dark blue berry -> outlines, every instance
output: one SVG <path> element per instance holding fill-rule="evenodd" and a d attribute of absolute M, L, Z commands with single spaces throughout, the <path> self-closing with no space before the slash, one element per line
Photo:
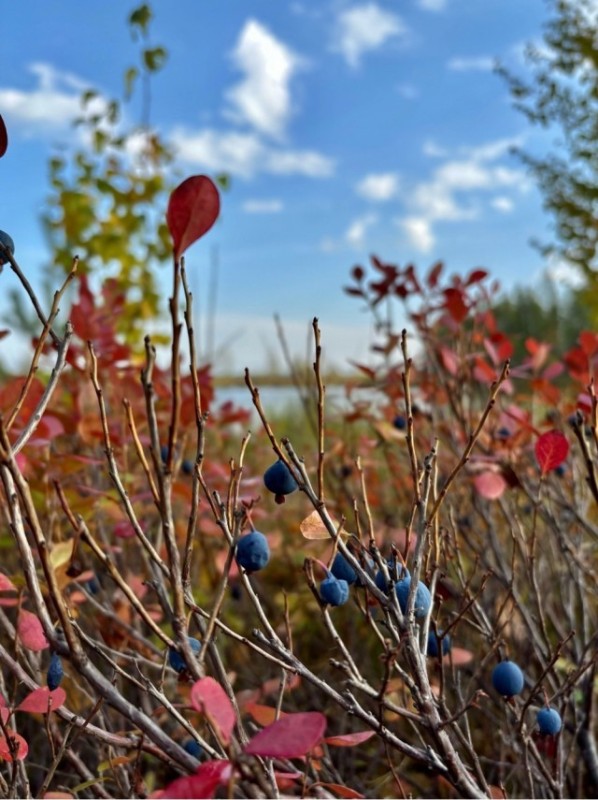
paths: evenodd
<path fill-rule="evenodd" d="M 333 575 L 329 575 L 326 579 L 323 580 L 320 586 L 320 595 L 322 602 L 334 606 L 338 606 L 346 603 L 349 597 L 349 586 L 346 580 L 338 579 Z"/>
<path fill-rule="evenodd" d="M 160 452 L 161 454 L 161 459 L 163 463 L 166 463 L 168 459 L 169 453 L 169 449 L 167 445 L 163 445 Z"/>
<path fill-rule="evenodd" d="M 524 686 L 524 676 L 522 671 L 517 664 L 509 660 L 505 660 L 496 665 L 492 674 L 492 682 L 493 686 L 498 693 L 505 697 L 511 697 L 520 693 Z"/>
<path fill-rule="evenodd" d="M 398 415 L 394 418 L 393 423 L 394 427 L 399 430 L 404 430 L 407 426 L 407 421 L 404 415 Z"/>
<path fill-rule="evenodd" d="M 48 688 L 52 691 L 59 687 L 64 675 L 64 671 L 60 657 L 57 653 L 53 653 L 50 660 L 46 678 Z"/>
<path fill-rule="evenodd" d="M 431 595 L 428 588 L 423 582 L 419 581 L 415 592 L 414 609 L 414 615 L 416 619 L 423 619 L 427 615 L 432 603 Z M 407 610 L 408 600 L 411 582 L 411 576 L 407 575 L 396 583 L 395 588 L 402 613 L 405 614 Z"/>
<path fill-rule="evenodd" d="M 182 462 L 181 467 L 182 472 L 187 475 L 193 475 L 194 469 L 194 462 L 188 459 L 184 459 Z"/>
<path fill-rule="evenodd" d="M 203 749 L 199 742 L 193 738 L 189 738 L 184 742 L 183 746 L 184 750 L 194 757 L 199 760 L 203 753 Z"/>
<path fill-rule="evenodd" d="M 187 665 L 182 655 L 174 648 L 170 647 L 168 651 L 168 661 L 171 668 L 180 673 L 185 671 L 187 669 Z M 201 642 L 193 637 L 188 637 L 188 643 L 193 653 L 199 654 L 201 647 Z"/>
<path fill-rule="evenodd" d="M 511 431 L 507 428 L 503 426 L 497 431 L 497 438 L 502 439 L 504 440 L 509 438 L 511 435 Z"/>
<path fill-rule="evenodd" d="M 0 241 L 9 251 L 11 255 L 14 255 L 15 247 L 14 242 L 11 236 L 5 232 L 0 230 Z M 4 251 L 0 250 L 0 265 L 8 263 L 8 259 L 5 255 Z"/>
<path fill-rule="evenodd" d="M 87 581 L 85 585 L 90 594 L 96 595 L 100 592 L 101 586 L 95 575 Z"/>
<path fill-rule="evenodd" d="M 241 537 L 237 543 L 236 556 L 237 563 L 248 572 L 254 572 L 262 569 L 268 562 L 270 558 L 270 551 L 267 539 L 263 534 L 257 531 L 253 531 Z"/>
<path fill-rule="evenodd" d="M 391 582 L 395 582 L 395 576 L 404 577 L 410 574 L 402 564 L 396 564 L 393 558 L 386 561 Z M 382 570 L 378 570 L 374 580 L 377 587 L 383 592 L 388 593 L 388 583 Z"/>
<path fill-rule="evenodd" d="M 356 583 L 357 579 L 357 574 L 356 572 L 347 560 L 342 553 L 337 553 L 330 568 L 331 573 L 335 578 L 345 580 L 350 585 Z"/>
<path fill-rule="evenodd" d="M 562 725 L 562 720 L 558 711 L 551 707 L 545 707 L 538 711 L 537 718 L 538 726 L 541 734 L 555 736 L 560 732 Z"/>
<path fill-rule="evenodd" d="M 429 631 L 426 652 L 427 655 L 434 658 L 438 658 L 439 652 L 439 644 L 440 640 L 438 634 L 442 634 L 441 630 L 437 634 L 433 631 Z M 450 635 L 446 634 L 442 639 L 442 654 L 445 655 L 450 651 L 452 644 Z"/>
<path fill-rule="evenodd" d="M 290 471 L 284 462 L 280 460 L 270 466 L 264 474 L 264 483 L 267 489 L 275 495 L 277 504 L 284 502 L 284 496 L 292 493 L 299 487 Z"/>

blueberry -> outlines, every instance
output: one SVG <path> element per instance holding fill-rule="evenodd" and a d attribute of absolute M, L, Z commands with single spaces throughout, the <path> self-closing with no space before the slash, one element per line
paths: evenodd
<path fill-rule="evenodd" d="M 399 414 L 395 417 L 393 421 L 393 425 L 396 429 L 400 430 L 404 430 L 407 426 L 407 421 L 405 417 Z"/>
<path fill-rule="evenodd" d="M 511 432 L 508 428 L 503 426 L 497 431 L 497 438 L 502 439 L 504 440 L 509 438 L 511 436 Z"/>
<path fill-rule="evenodd" d="M 346 580 L 336 578 L 332 574 L 323 580 L 320 586 L 320 595 L 322 602 L 334 606 L 338 606 L 346 603 L 349 597 L 349 585 Z"/>
<path fill-rule="evenodd" d="M 558 711 L 551 707 L 545 707 L 538 711 L 537 718 L 538 726 L 541 734 L 555 736 L 561 730 L 562 724 L 562 720 Z"/>
<path fill-rule="evenodd" d="M 432 604 L 432 600 L 428 587 L 419 580 L 415 595 L 414 606 L 414 615 L 416 619 L 423 619 L 427 614 Z M 395 588 L 402 613 L 406 614 L 411 581 L 411 576 L 407 575 L 396 583 Z"/>
<path fill-rule="evenodd" d="M 371 575 L 372 575 L 374 571 L 375 563 L 371 556 L 367 555 L 365 558 L 366 565 L 362 565 L 363 569 Z M 358 574 L 356 574 L 356 578 L 355 585 L 360 587 L 366 585 L 362 580 Z"/>
<path fill-rule="evenodd" d="M 174 648 L 169 648 L 168 653 L 168 661 L 171 668 L 180 673 L 185 671 L 187 669 L 187 665 L 182 655 Z M 193 637 L 188 637 L 188 642 L 191 649 L 195 654 L 199 654 L 201 647 L 199 640 Z"/>
<path fill-rule="evenodd" d="M 182 462 L 181 467 L 182 472 L 187 475 L 193 475 L 194 469 L 194 462 L 188 459 L 184 459 Z"/>
<path fill-rule="evenodd" d="M 268 562 L 270 558 L 270 551 L 267 539 L 263 534 L 257 531 L 253 531 L 241 537 L 237 543 L 236 558 L 238 565 L 248 572 L 254 572 L 262 569 Z"/>
<path fill-rule="evenodd" d="M 511 697 L 520 693 L 524 686 L 524 676 L 522 670 L 513 662 L 509 660 L 505 660 L 496 665 L 492 674 L 492 682 L 493 686 L 498 693 L 505 697 Z"/>
<path fill-rule="evenodd" d="M 183 746 L 184 750 L 194 757 L 199 760 L 203 753 L 203 749 L 199 742 L 193 738 L 189 738 L 184 742 Z"/>
<path fill-rule="evenodd" d="M 85 585 L 89 593 L 95 595 L 99 593 L 101 589 L 101 586 L 96 576 L 95 575 L 87 581 Z"/>
<path fill-rule="evenodd" d="M 280 460 L 270 466 L 264 474 L 264 483 L 267 489 L 274 494 L 277 503 L 284 503 L 284 496 L 292 493 L 299 487 L 290 471 L 284 462 Z"/>
<path fill-rule="evenodd" d="M 434 631 L 429 631 L 426 652 L 427 655 L 434 658 L 438 658 L 439 652 L 439 646 L 440 640 L 439 636 L 443 633 L 439 630 L 437 635 Z M 452 643 L 450 635 L 446 634 L 442 639 L 442 654 L 445 655 L 450 651 Z"/>
<path fill-rule="evenodd" d="M 160 452 L 161 454 L 161 459 L 163 463 L 166 463 L 168 459 L 169 453 L 169 449 L 167 445 L 163 445 Z"/>
<path fill-rule="evenodd" d="M 64 672 L 61 659 L 57 653 L 53 653 L 51 657 L 49 666 L 47 671 L 46 680 L 48 688 L 52 691 L 59 687 L 64 675 Z"/>
<path fill-rule="evenodd" d="M 5 232 L 0 230 L 0 243 L 6 247 L 9 251 L 11 255 L 14 255 L 15 247 L 14 242 L 10 235 Z M 8 263 L 8 259 L 6 257 L 4 251 L 0 251 L 0 265 Z"/>
<path fill-rule="evenodd" d="M 345 580 L 350 586 L 357 582 L 357 574 L 356 572 L 347 560 L 341 553 L 337 553 L 333 561 L 330 571 L 335 578 Z"/>
<path fill-rule="evenodd" d="M 396 574 L 404 577 L 409 575 L 409 572 L 400 564 L 396 565 L 394 559 L 390 559 L 386 561 L 391 581 L 393 580 L 393 576 Z M 377 587 L 384 593 L 388 593 L 388 586 L 387 581 L 382 570 L 378 570 L 374 579 Z"/>
<path fill-rule="evenodd" d="M 556 467 L 554 471 L 555 473 L 558 477 L 562 477 L 565 475 L 566 471 L 566 465 L 565 463 L 561 463 Z"/>

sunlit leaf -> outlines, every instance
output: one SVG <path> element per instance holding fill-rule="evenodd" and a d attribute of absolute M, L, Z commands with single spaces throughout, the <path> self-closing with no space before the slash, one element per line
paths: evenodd
<path fill-rule="evenodd" d="M 13 744 L 13 752 L 16 747 L 16 759 L 21 760 L 25 759 L 28 753 L 28 742 L 19 734 L 11 731 L 9 734 Z M 13 759 L 11 748 L 5 736 L 0 736 L 0 758 L 12 763 Z"/>
<path fill-rule="evenodd" d="M 204 175 L 190 177 L 181 183 L 172 193 L 169 200 L 166 217 L 168 227 L 173 241 L 174 256 L 177 261 L 188 247 L 205 234 L 214 224 L 218 216 L 220 208 L 220 201 L 218 189 L 212 180 Z"/>
<path fill-rule="evenodd" d="M 42 686 L 28 694 L 15 710 L 30 713 L 47 713 L 61 707 L 64 703 L 66 699 L 66 693 L 60 686 L 52 691 L 46 686 Z"/>
<path fill-rule="evenodd" d="M 217 727 L 224 743 L 228 743 L 236 721 L 235 711 L 229 698 L 220 684 L 214 679 L 209 676 L 199 680 L 193 685 L 190 695 L 191 706 L 205 715 Z"/>
<path fill-rule="evenodd" d="M 535 449 L 535 453 L 537 461 L 543 475 L 559 466 L 567 457 L 569 450 L 569 444 L 564 434 L 559 431 L 553 430 L 545 433 L 540 436 L 536 442 Z"/>
<path fill-rule="evenodd" d="M 275 722 L 257 733 L 244 749 L 247 754 L 275 758 L 296 758 L 305 756 L 321 741 L 327 724 L 326 716 L 318 712 L 301 712 L 292 714 Z"/>
<path fill-rule="evenodd" d="M 499 499 L 507 487 L 507 483 L 502 474 L 492 471 L 486 471 L 478 474 L 473 481 L 476 491 L 483 497 L 487 499 Z"/>
<path fill-rule="evenodd" d="M 195 774 L 176 779 L 163 789 L 159 796 L 165 800 L 170 798 L 184 800 L 194 800 L 198 798 L 212 798 L 219 785 L 227 783 L 231 775 L 232 765 L 228 760 L 215 760 L 206 762 L 200 766 Z"/>
<path fill-rule="evenodd" d="M 19 613 L 17 628 L 17 633 L 20 640 L 24 647 L 33 651 L 40 651 L 50 647 L 40 621 L 36 615 L 22 608 Z"/>
<path fill-rule="evenodd" d="M 328 737 L 323 741 L 330 746 L 343 747 L 351 747 L 366 741 L 375 735 L 375 731 L 370 730 L 366 731 L 362 731 L 336 736 Z"/>

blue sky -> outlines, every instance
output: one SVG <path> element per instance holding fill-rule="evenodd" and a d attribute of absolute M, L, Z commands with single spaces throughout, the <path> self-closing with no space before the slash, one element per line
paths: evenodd
<path fill-rule="evenodd" d="M 496 59 L 522 72 L 524 42 L 540 40 L 546 5 L 540 0 L 254 0 L 155 0 L 151 40 L 169 49 L 168 65 L 153 81 L 151 121 L 177 150 L 176 169 L 183 175 L 228 171 L 233 189 L 224 196 L 221 222 L 187 256 L 201 310 L 206 291 L 209 248 L 218 246 L 219 263 L 216 335 L 220 369 L 259 368 L 277 348 L 271 315 L 280 313 L 296 352 L 304 353 L 307 326 L 315 315 L 320 319 L 327 358 L 341 367 L 350 358 L 365 359 L 371 335 L 369 320 L 341 289 L 352 266 L 374 253 L 401 264 L 412 261 L 424 269 L 440 258 L 455 272 L 484 265 L 506 286 L 537 281 L 546 265 L 529 244 L 530 237 L 549 238 L 549 225 L 533 182 L 510 152 L 511 146 L 542 147 L 542 140 L 511 107 L 506 85 L 492 72 Z M 109 97 L 121 97 L 124 68 L 136 62 L 137 50 L 124 21 L 135 3 L 22 0 L 4 7 L 0 86 L 0 108 L 10 133 L 10 149 L 2 161 L 3 192 L 0 201 L 0 226 L 15 238 L 18 261 L 36 285 L 47 253 L 38 219 L 48 192 L 47 158 L 55 149 L 75 141 L 71 121 L 78 112 L 80 91 L 87 86 Z M 130 123 L 139 116 L 138 102 L 126 108 Z"/>

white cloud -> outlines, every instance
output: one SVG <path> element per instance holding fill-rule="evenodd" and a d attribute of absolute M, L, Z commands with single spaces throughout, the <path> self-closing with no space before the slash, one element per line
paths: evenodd
<path fill-rule="evenodd" d="M 400 226 L 404 231 L 410 244 L 417 250 L 423 253 L 429 253 L 435 243 L 435 239 L 432 232 L 430 221 L 424 217 L 409 216 L 404 218 L 399 221 Z"/>
<path fill-rule="evenodd" d="M 337 19 L 333 45 L 334 50 L 341 53 L 352 67 L 358 67 L 362 57 L 365 53 L 376 50 L 382 46 L 390 39 L 397 36 L 404 36 L 407 32 L 407 28 L 399 16 L 383 9 L 374 2 L 355 6 L 341 12 Z"/>
<path fill-rule="evenodd" d="M 345 241 L 355 248 L 361 248 L 364 244 L 366 235 L 369 228 L 376 223 L 377 219 L 376 215 L 372 214 L 368 214 L 354 220 L 349 227 L 345 234 Z"/>
<path fill-rule="evenodd" d="M 460 72 L 481 71 L 492 71 L 496 64 L 496 59 L 488 56 L 483 56 L 479 57 L 452 57 L 447 63 L 448 70 Z"/>
<path fill-rule="evenodd" d="M 433 171 L 430 179 L 417 183 L 405 193 L 407 213 L 396 221 L 414 247 L 427 254 L 435 245 L 434 223 L 474 220 L 482 209 L 480 192 L 494 192 L 498 189 L 525 191 L 529 182 L 523 171 L 496 163 L 508 154 L 515 141 L 511 139 L 499 139 L 474 147 L 461 147 L 452 155 L 428 141 L 423 147 L 427 153 L 445 159 Z M 507 212 L 512 201 L 507 195 L 501 195 L 490 201 L 497 210 Z"/>
<path fill-rule="evenodd" d="M 242 209 L 245 213 L 254 214 L 273 214 L 281 212 L 285 206 L 280 199 L 247 199 L 242 205 Z"/>
<path fill-rule="evenodd" d="M 496 210 L 502 213 L 510 213 L 514 207 L 514 203 L 512 199 L 508 197 L 504 196 L 495 196 L 491 201 L 491 206 Z"/>
<path fill-rule="evenodd" d="M 334 172 L 335 164 L 333 160 L 314 151 L 306 150 L 278 149 L 265 143 L 257 133 L 248 133 L 233 131 L 221 131 L 209 128 L 193 131 L 182 128 L 176 128 L 170 137 L 180 159 L 188 164 L 212 171 L 223 171 L 248 179 L 259 173 L 282 174 L 296 174 L 317 178 L 329 177 Z"/>
<path fill-rule="evenodd" d="M 446 149 L 442 147 L 432 140 L 426 140 L 423 145 L 422 151 L 426 156 L 434 158 L 442 158 L 447 157 L 448 153 Z"/>
<path fill-rule="evenodd" d="M 395 173 L 372 173 L 364 177 L 356 186 L 356 192 L 366 199 L 376 202 L 382 202 L 387 201 L 396 196 L 399 188 L 399 176 Z"/>
<path fill-rule="evenodd" d="M 62 130 L 67 129 L 76 117 L 82 114 L 81 93 L 91 88 L 89 84 L 71 73 L 61 71 L 49 64 L 37 62 L 29 65 L 28 69 L 37 79 L 37 86 L 32 90 L 22 90 L 7 88 L 0 88 L 0 110 L 10 118 L 11 123 L 21 123 L 27 131 L 32 133 Z M 88 103 L 88 111 L 99 114 L 106 109 L 106 101 L 99 96 Z"/>
<path fill-rule="evenodd" d="M 236 123 L 247 124 L 263 134 L 278 139 L 283 138 L 293 109 L 290 87 L 291 79 L 302 63 L 301 59 L 279 40 L 265 27 L 256 20 L 250 19 L 246 23 L 241 32 L 232 56 L 235 64 L 244 74 L 242 80 L 226 92 L 226 98 L 230 104 L 225 113 Z"/>

